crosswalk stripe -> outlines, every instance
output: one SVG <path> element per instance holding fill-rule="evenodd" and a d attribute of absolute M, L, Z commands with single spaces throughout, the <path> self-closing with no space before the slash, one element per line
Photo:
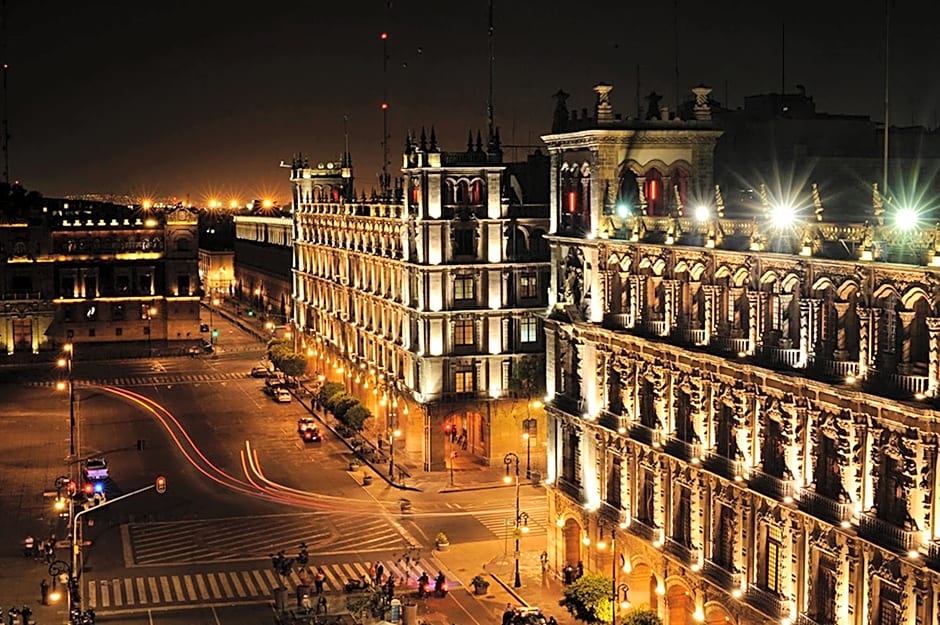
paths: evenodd
<path fill-rule="evenodd" d="M 173 600 L 171 594 L 169 581 L 166 576 L 160 576 L 160 582 L 163 593 L 164 601 L 169 602 Z"/>
<path fill-rule="evenodd" d="M 150 591 L 150 596 L 155 602 L 159 602 L 159 595 L 157 583 L 157 579 L 154 577 L 148 577 L 148 584 Z"/>
<path fill-rule="evenodd" d="M 219 573 L 219 580 L 223 590 L 225 597 L 231 599 L 237 596 L 229 582 L 229 578 L 227 574 L 223 573 Z"/>
<path fill-rule="evenodd" d="M 265 583 L 265 581 L 260 571 L 255 570 L 251 572 L 255 578 L 257 582 L 259 590 L 262 591 L 258 594 L 267 594 L 269 591 Z M 299 583 L 299 577 L 297 581 L 295 584 Z M 270 587 L 273 589 L 274 585 Z"/>
<path fill-rule="evenodd" d="M 181 581 L 178 576 L 173 576 L 171 579 L 173 589 L 174 589 L 177 600 L 183 601 L 187 600 L 183 592 Z"/>
<path fill-rule="evenodd" d="M 195 589 L 191 575 L 184 575 L 182 580 L 184 585 L 185 590 L 188 595 L 190 600 L 194 600 L 198 598 L 196 594 Z"/>
<path fill-rule="evenodd" d="M 116 607 L 120 607 L 124 604 L 121 591 L 122 584 L 120 579 L 114 578 L 112 582 L 111 588 L 113 596 L 112 598 L 114 603 Z"/>
<path fill-rule="evenodd" d="M 88 584 L 88 602 L 90 607 L 93 608 L 97 607 L 97 599 L 96 586 L 94 581 L 90 581 Z"/>
<path fill-rule="evenodd" d="M 145 605 L 149 602 L 146 594 L 144 582 L 144 578 L 136 577 L 134 580 L 137 590 L 137 599 L 139 604 Z"/>
<path fill-rule="evenodd" d="M 200 599 L 206 599 L 210 598 L 207 588 L 205 580 L 202 574 L 197 574 L 194 576 Z"/>
<path fill-rule="evenodd" d="M 206 576 L 211 594 L 212 599 L 220 599 L 221 597 L 220 589 L 217 583 L 214 573 L 207 573 Z"/>
<path fill-rule="evenodd" d="M 102 580 L 100 584 L 101 598 L 101 603 L 102 607 L 106 608 L 110 606 L 110 597 L 109 590 L 106 580 Z"/>
<path fill-rule="evenodd" d="M 130 600 L 132 602 L 134 597 L 133 586 L 133 580 L 130 578 L 124 578 L 124 592 L 125 598 Z"/>

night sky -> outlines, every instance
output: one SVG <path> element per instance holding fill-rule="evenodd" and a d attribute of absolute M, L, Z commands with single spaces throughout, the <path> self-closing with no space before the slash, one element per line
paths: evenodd
<path fill-rule="evenodd" d="M 343 115 L 347 115 L 358 190 L 372 190 L 381 168 L 383 77 L 381 31 L 389 31 L 388 89 L 391 172 L 397 172 L 406 129 L 435 126 L 442 150 L 463 150 L 468 128 L 485 130 L 487 86 L 487 0 L 392 0 L 313 1 L 165 0 L 158 2 L 99 0 L 7 0 L 6 57 L 11 68 L 9 75 L 11 177 L 48 196 L 94 193 L 186 199 L 198 205 L 216 199 L 289 198 L 288 171 L 277 166 L 301 150 L 315 163 L 336 158 L 343 150 Z M 785 24 L 787 91 L 802 83 L 822 112 L 861 114 L 881 119 L 883 93 L 884 5 L 881 0 L 830 0 L 775 2 L 756 0 L 678 0 L 679 82 L 683 97 L 698 82 L 713 86 L 715 99 L 741 107 L 744 95 L 781 90 L 781 21 Z M 534 144 L 550 128 L 554 92 L 561 88 L 570 93 L 569 108 L 593 107 L 592 84 L 611 82 L 614 111 L 631 114 L 636 110 L 636 65 L 641 66 L 641 92 L 658 91 L 672 109 L 675 99 L 673 2 L 495 0 L 496 90 L 495 111 L 504 144 Z M 895 0 L 891 10 L 892 123 L 936 126 L 940 97 L 940 41 L 934 32 L 940 20 L 940 1 Z"/>

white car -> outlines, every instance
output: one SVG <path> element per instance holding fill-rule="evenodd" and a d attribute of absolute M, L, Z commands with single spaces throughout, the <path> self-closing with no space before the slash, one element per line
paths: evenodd
<path fill-rule="evenodd" d="M 86 482 L 100 482 L 109 479 L 109 473 L 107 463 L 104 458 L 90 458 L 83 462 L 83 471 Z"/>
<path fill-rule="evenodd" d="M 291 393 L 285 388 L 276 388 L 273 393 L 274 400 L 280 403 L 288 403 L 292 401 Z"/>

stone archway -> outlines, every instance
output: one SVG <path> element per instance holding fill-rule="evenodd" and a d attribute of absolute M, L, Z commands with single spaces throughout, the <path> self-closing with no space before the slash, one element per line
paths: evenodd
<path fill-rule="evenodd" d="M 564 538 L 563 566 L 568 565 L 575 567 L 582 558 L 581 552 L 582 542 L 582 528 L 579 522 L 573 518 L 568 518 L 562 530 Z"/>
<path fill-rule="evenodd" d="M 717 603 L 711 603 L 705 605 L 706 617 L 704 623 L 707 625 L 735 625 L 736 621 L 727 610 L 725 607 Z"/>
<path fill-rule="evenodd" d="M 665 623 L 668 625 L 693 625 L 695 622 L 693 617 L 694 607 L 694 600 L 687 588 L 679 584 L 674 584 L 668 588 L 665 598 L 666 604 L 666 616 Z"/>
<path fill-rule="evenodd" d="M 659 607 L 659 597 L 656 592 L 658 582 L 650 567 L 645 563 L 641 562 L 634 565 L 629 573 L 622 573 L 622 579 L 629 585 L 629 600 L 630 606 L 627 612 L 634 609 L 643 609 L 648 608 L 657 612 Z"/>

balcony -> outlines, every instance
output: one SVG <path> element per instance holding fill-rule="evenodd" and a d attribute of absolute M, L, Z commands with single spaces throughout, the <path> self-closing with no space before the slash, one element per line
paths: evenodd
<path fill-rule="evenodd" d="M 629 313 L 606 313 L 603 318 L 603 327 L 612 330 L 628 330 L 634 328 L 633 316 Z"/>
<path fill-rule="evenodd" d="M 664 547 L 664 551 L 683 563 L 688 564 L 692 562 L 692 557 L 690 548 L 671 538 L 666 538 Z"/>
<path fill-rule="evenodd" d="M 718 586 L 728 591 L 740 586 L 740 574 L 733 573 L 722 566 L 709 560 L 705 560 L 703 568 L 703 574 Z"/>
<path fill-rule="evenodd" d="M 636 519 L 633 519 L 628 529 L 635 535 L 648 541 L 652 541 L 658 538 L 658 531 L 644 521 Z"/>
<path fill-rule="evenodd" d="M 721 476 L 738 481 L 742 480 L 744 473 L 744 463 L 741 461 L 733 460 L 715 453 L 711 453 L 706 457 L 704 465 L 706 469 Z"/>
<path fill-rule="evenodd" d="M 678 335 L 683 342 L 687 344 L 691 344 L 697 346 L 703 346 L 708 344 L 709 338 L 707 331 L 703 329 L 690 328 L 684 327 L 677 330 Z"/>
<path fill-rule="evenodd" d="M 639 423 L 635 423 L 630 426 L 629 434 L 630 438 L 651 446 L 658 447 L 661 443 L 661 432 L 657 429 Z"/>
<path fill-rule="evenodd" d="M 940 541 L 933 540 L 928 543 L 928 565 L 935 570 L 940 571 Z"/>
<path fill-rule="evenodd" d="M 780 501 L 791 501 L 795 493 L 795 480 L 784 480 L 763 472 L 757 469 L 753 469 L 750 473 L 749 487 L 753 490 L 771 497 Z"/>
<path fill-rule="evenodd" d="M 703 454 L 703 450 L 701 444 L 690 443 L 674 437 L 668 437 L 665 442 L 664 449 L 668 454 L 680 459 L 689 461 L 689 460 L 701 458 Z"/>
<path fill-rule="evenodd" d="M 667 322 L 663 320 L 647 320 L 642 323 L 643 331 L 657 337 L 662 337 L 667 335 Z"/>
<path fill-rule="evenodd" d="M 764 352 L 772 363 L 786 366 L 792 368 L 805 368 L 806 362 L 801 349 L 785 349 L 777 347 L 767 347 Z"/>
<path fill-rule="evenodd" d="M 830 624 L 817 620 L 809 615 L 805 613 L 799 613 L 795 625 L 830 625 Z"/>
<path fill-rule="evenodd" d="M 823 368 L 826 373 L 839 378 L 857 377 L 858 373 L 858 361 L 838 360 L 823 360 Z"/>
<path fill-rule="evenodd" d="M 890 379 L 893 385 L 902 390 L 913 395 L 926 394 L 929 386 L 929 376 L 898 374 L 891 374 Z"/>
<path fill-rule="evenodd" d="M 800 509 L 822 520 L 835 524 L 849 523 L 853 513 L 853 505 L 849 502 L 839 502 L 823 495 L 817 494 L 812 488 L 799 488 L 799 504 Z"/>
<path fill-rule="evenodd" d="M 746 338 L 734 338 L 730 336 L 719 336 L 715 338 L 713 343 L 721 350 L 737 354 L 740 353 L 748 353 L 750 348 L 750 341 Z"/>
<path fill-rule="evenodd" d="M 860 523 L 858 532 L 861 537 L 898 552 L 906 553 L 919 548 L 919 531 L 905 530 L 887 521 L 878 518 L 872 513 L 863 513 L 860 518 Z"/>
<path fill-rule="evenodd" d="M 750 585 L 745 595 L 745 601 L 763 613 L 775 619 L 780 617 L 784 610 L 784 602 L 780 596 L 773 592 L 761 588 L 755 585 Z"/>
<path fill-rule="evenodd" d="M 570 497 L 577 501 L 581 500 L 582 493 L 581 485 L 567 480 L 563 478 L 559 478 L 557 481 L 557 488 Z"/>

